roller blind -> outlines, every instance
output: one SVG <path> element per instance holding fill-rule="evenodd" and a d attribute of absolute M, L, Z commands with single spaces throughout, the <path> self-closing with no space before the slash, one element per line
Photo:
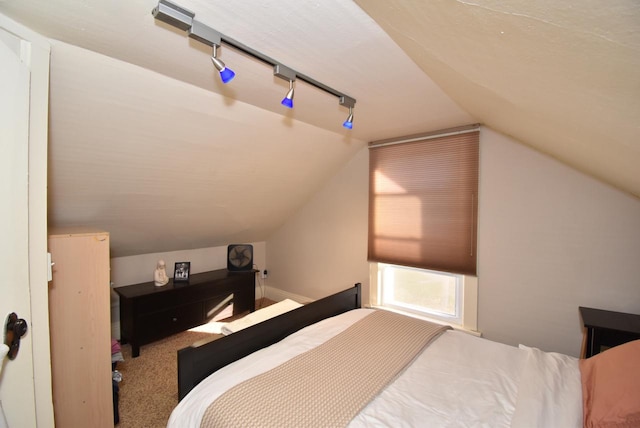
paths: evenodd
<path fill-rule="evenodd" d="M 468 132 L 391 145 L 370 145 L 368 259 L 373 261 L 476 276 L 476 258 L 479 154 L 479 131 Z"/>

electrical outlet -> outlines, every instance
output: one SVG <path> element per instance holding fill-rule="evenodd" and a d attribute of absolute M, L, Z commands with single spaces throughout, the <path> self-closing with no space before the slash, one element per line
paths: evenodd
<path fill-rule="evenodd" d="M 266 269 L 262 271 L 262 278 L 265 279 L 267 278 L 267 273 L 268 273 Z"/>

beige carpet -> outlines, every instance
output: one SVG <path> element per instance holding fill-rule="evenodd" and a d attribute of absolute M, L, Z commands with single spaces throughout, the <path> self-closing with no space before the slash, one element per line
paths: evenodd
<path fill-rule="evenodd" d="M 178 404 L 177 369 L 177 350 L 187 346 L 196 341 L 211 336 L 206 333 L 198 333 L 186 331 L 142 347 L 139 358 L 131 358 L 131 347 L 127 345 L 122 345 L 122 351 L 125 362 L 118 362 L 117 368 L 122 374 L 122 380 L 119 384 L 120 389 L 119 402 L 120 422 L 118 426 L 122 428 L 153 428 L 166 427 L 171 411 Z"/>
<path fill-rule="evenodd" d="M 119 384 L 120 389 L 119 402 L 120 421 L 118 428 L 165 428 L 171 412 L 178 402 L 177 369 L 177 350 L 185 347 L 199 340 L 210 337 L 212 334 L 186 331 L 141 347 L 140 354 L 138 358 L 131 358 L 131 345 L 122 345 L 122 351 L 124 362 L 117 363 L 117 370 L 122 373 L 122 380 Z M 264 299 L 261 306 L 259 301 L 255 302 L 257 308 L 267 306 L 275 302 Z"/>

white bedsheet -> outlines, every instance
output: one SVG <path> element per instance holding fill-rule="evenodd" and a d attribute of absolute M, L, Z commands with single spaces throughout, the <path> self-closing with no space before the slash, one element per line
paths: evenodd
<path fill-rule="evenodd" d="M 579 366 L 576 358 L 557 353 L 547 353 L 520 344 L 520 348 L 528 355 L 522 372 L 519 386 L 516 410 L 512 422 L 513 427 L 579 427 L 583 427 L 582 398 L 582 387 Z"/>
<path fill-rule="evenodd" d="M 532 348 L 517 348 L 482 339 L 460 331 L 448 331 L 435 341 L 391 384 L 351 422 L 350 427 L 551 427 L 581 427 L 581 393 L 577 360 L 564 356 L 555 358 Z M 370 313 L 373 309 L 358 309 L 322 321 L 299 331 L 280 342 L 257 352 L 214 373 L 194 388 L 173 411 L 168 424 L 169 428 L 199 427 L 202 416 L 209 404 L 226 390 L 247 379 L 275 367 L 290 358 L 319 345 Z M 567 382 L 549 381 L 558 376 L 571 377 Z M 536 382 L 538 371 L 547 381 Z M 556 389 L 552 392 L 548 386 L 555 383 Z M 549 406 L 549 403 L 562 403 L 562 406 Z M 551 398 L 550 393 L 559 395 Z"/>

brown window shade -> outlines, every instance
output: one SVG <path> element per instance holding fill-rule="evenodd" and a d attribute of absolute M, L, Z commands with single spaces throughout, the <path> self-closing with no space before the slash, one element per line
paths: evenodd
<path fill-rule="evenodd" d="M 464 133 L 399 144 L 375 146 L 370 147 L 370 174 L 368 259 L 373 261 L 462 274 L 476 275 L 476 254 L 479 153 L 479 131 Z"/>

